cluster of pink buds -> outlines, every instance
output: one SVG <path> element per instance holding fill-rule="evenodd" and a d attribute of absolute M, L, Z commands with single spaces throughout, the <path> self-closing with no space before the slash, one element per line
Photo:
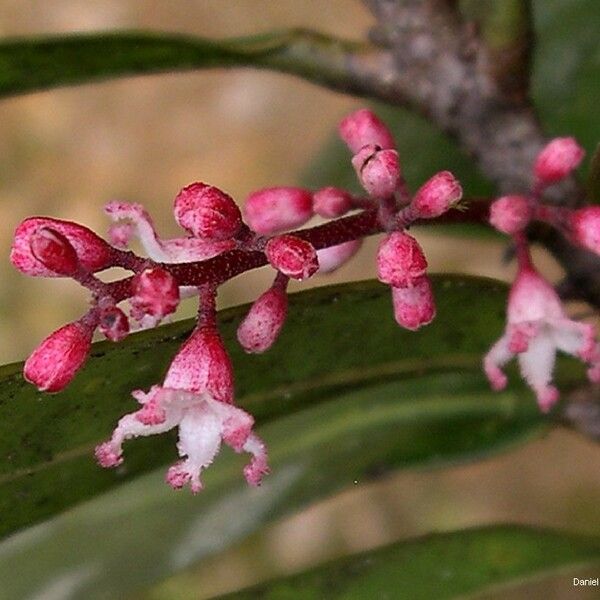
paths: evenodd
<path fill-rule="evenodd" d="M 273 283 L 254 303 L 238 328 L 237 339 L 247 353 L 262 353 L 274 345 L 284 325 L 288 309 L 287 286 L 290 279 L 302 280 L 338 269 L 357 252 L 364 237 L 384 232 L 377 258 L 378 279 L 391 286 L 395 318 L 400 325 L 413 331 L 434 319 L 435 307 L 425 256 L 417 241 L 404 231 L 415 220 L 437 218 L 459 201 L 463 190 L 449 172 L 436 173 L 412 198 L 404 180 L 393 138 L 383 123 L 369 110 L 359 110 L 342 121 L 339 132 L 353 153 L 352 164 L 367 195 L 361 198 L 339 188 L 327 187 L 314 191 L 293 187 L 266 188 L 248 195 L 241 212 L 233 198 L 219 189 L 198 181 L 184 188 L 175 196 L 173 213 L 184 232 L 179 238 L 161 239 L 149 214 L 140 204 L 113 201 L 104 208 L 112 223 L 106 241 L 77 223 L 42 217 L 27 218 L 16 230 L 11 255 L 13 266 L 31 276 L 70 277 L 91 291 L 91 306 L 82 318 L 55 331 L 40 344 L 25 363 L 24 376 L 42 391 L 57 392 L 66 387 L 86 361 L 96 329 L 112 342 L 119 342 L 134 328 L 154 326 L 175 312 L 182 297 L 199 297 L 198 325 L 174 358 L 161 385 L 131 393 L 142 407 L 120 419 L 110 440 L 96 447 L 96 458 L 103 467 L 115 467 L 123 461 L 123 442 L 131 438 L 156 434 L 178 427 L 180 460 L 167 471 L 167 482 L 176 489 L 188 484 L 195 493 L 202 488 L 201 471 L 212 462 L 223 441 L 237 452 L 248 452 L 252 458 L 244 472 L 249 483 L 257 486 L 268 471 L 266 446 L 253 431 L 253 417 L 234 405 L 234 380 L 230 361 L 219 334 L 215 306 L 218 286 L 240 273 L 269 264 L 275 271 Z M 121 280 L 105 284 L 96 274 L 110 267 L 121 267 L 133 274 Z M 297 230 L 315 216 L 325 219 L 325 223 Z M 128 248 L 135 239 L 142 247 L 146 256 L 140 256 Z M 117 306 L 128 300 L 129 311 Z"/>
<path fill-rule="evenodd" d="M 578 167 L 584 156 L 583 149 L 571 138 L 556 138 L 544 147 L 538 155 L 534 165 L 534 184 L 530 194 L 505 196 L 496 200 L 490 208 L 490 222 L 496 229 L 513 237 L 518 264 L 518 273 L 510 291 L 507 314 L 507 325 L 504 334 L 489 351 L 484 360 L 484 369 L 493 389 L 500 390 L 506 386 L 507 378 L 500 368 L 513 357 L 517 356 L 522 375 L 536 394 L 540 410 L 548 412 L 560 397 L 558 391 L 552 384 L 556 350 L 576 356 L 589 365 L 588 376 L 591 381 L 600 382 L 600 345 L 596 342 L 594 326 L 568 319 L 557 293 L 533 266 L 525 231 L 531 221 L 537 220 L 549 223 L 561 231 L 573 242 L 600 254 L 600 207 L 587 207 L 576 210 L 544 204 L 541 197 L 545 188 L 562 180 Z"/>
<path fill-rule="evenodd" d="M 393 137 L 385 126 L 374 114 L 367 110 L 361 110 L 345 118 L 340 125 L 340 135 L 354 154 L 352 163 L 360 181 L 372 201 L 377 204 L 379 220 L 387 234 L 380 244 L 377 256 L 377 268 L 379 280 L 391 286 L 395 320 L 405 329 L 416 330 L 432 321 L 436 313 L 431 283 L 426 273 L 427 263 L 424 253 L 416 239 L 403 231 L 415 220 L 436 218 L 458 204 L 462 197 L 462 188 L 452 174 L 446 171 L 437 173 L 418 190 L 412 200 L 402 173 L 398 153 L 395 149 Z"/>

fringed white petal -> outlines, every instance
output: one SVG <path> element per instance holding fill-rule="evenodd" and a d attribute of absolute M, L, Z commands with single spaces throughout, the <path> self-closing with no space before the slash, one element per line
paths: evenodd
<path fill-rule="evenodd" d="M 187 410 L 179 425 L 179 441 L 177 445 L 179 455 L 185 458 L 181 466 L 188 472 L 191 489 L 195 492 L 201 489 L 200 475 L 202 470 L 212 463 L 220 448 L 221 440 L 221 420 L 204 404 Z"/>
<path fill-rule="evenodd" d="M 165 251 L 157 233 L 152 219 L 142 205 L 116 201 L 108 203 L 105 207 L 105 213 L 116 223 L 123 221 L 129 222 L 133 227 L 134 232 L 142 245 L 146 254 L 155 261 L 160 262 L 167 262 L 170 258 L 169 254 Z"/>
<path fill-rule="evenodd" d="M 531 386 L 536 387 L 541 387 L 545 386 L 552 380 L 552 376 L 555 360 L 555 346 L 552 336 L 545 332 L 530 341 L 529 346 L 527 351 L 518 355 L 518 358 L 522 375 Z"/>
<path fill-rule="evenodd" d="M 589 324 L 573 321 L 569 319 L 561 319 L 554 322 L 552 330 L 553 334 L 554 342 L 557 348 L 566 353 L 579 357 L 588 362 L 592 360 L 596 345 L 594 340 L 595 334 L 593 326 Z"/>
<path fill-rule="evenodd" d="M 551 384 L 556 354 L 556 349 L 553 338 L 550 332 L 546 331 L 531 340 L 527 351 L 518 355 L 519 363 L 522 375 L 534 391 L 535 391 L 540 408 L 543 412 L 547 412 L 558 399 L 558 391 Z"/>
<path fill-rule="evenodd" d="M 508 335 L 503 335 L 490 349 L 484 358 L 484 370 L 494 390 L 501 390 L 506 386 L 507 382 L 506 376 L 501 369 L 514 355 L 509 349 L 509 339 Z"/>

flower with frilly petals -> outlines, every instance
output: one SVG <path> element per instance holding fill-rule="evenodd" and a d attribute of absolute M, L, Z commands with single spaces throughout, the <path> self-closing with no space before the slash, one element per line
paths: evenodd
<path fill-rule="evenodd" d="M 236 242 L 232 239 L 208 239 L 196 237 L 183 237 L 164 239 L 158 235 L 152 218 L 141 204 L 114 201 L 105 205 L 104 211 L 111 219 L 113 223 L 108 232 L 108 236 L 112 244 L 117 247 L 123 249 L 128 247 L 132 239 L 138 238 L 147 256 L 156 262 L 172 263 L 181 263 L 207 260 L 235 248 Z M 193 286 L 180 286 L 180 298 L 190 297 L 197 294 L 197 288 Z M 156 326 L 157 320 L 153 318 L 144 318 L 140 323 L 143 328 Z"/>
<path fill-rule="evenodd" d="M 139 204 L 114 201 L 105 206 L 105 213 L 115 222 L 109 230 L 109 238 L 114 245 L 120 248 L 127 247 L 132 238 L 137 236 L 149 258 L 157 262 L 174 263 L 179 263 L 206 260 L 214 257 L 235 247 L 235 241 L 230 239 L 222 240 L 204 239 L 193 237 L 185 237 L 169 239 L 161 239 L 157 232 L 152 219 L 143 206 Z"/>
<path fill-rule="evenodd" d="M 251 461 L 243 470 L 249 485 L 259 485 L 264 474 L 268 473 L 266 447 L 260 438 L 252 432 L 254 421 L 249 414 L 233 405 L 233 377 L 231 364 L 216 329 L 199 327 L 194 332 L 172 362 L 162 386 L 154 386 L 146 393 L 138 389 L 133 394 L 143 408 L 121 418 L 110 440 L 98 446 L 95 452 L 99 464 L 104 467 L 115 467 L 122 463 L 122 444 L 126 439 L 163 433 L 175 427 L 179 427 L 179 440 L 177 447 L 181 459 L 168 469 L 166 480 L 172 487 L 178 489 L 189 483 L 192 492 L 196 493 L 202 489 L 201 471 L 212 463 L 223 441 L 237 452 L 245 451 L 252 455 Z"/>
<path fill-rule="evenodd" d="M 500 368 L 516 355 L 524 378 L 536 394 L 538 403 L 542 412 L 548 412 L 557 401 L 559 396 L 558 390 L 551 384 L 557 349 L 577 357 L 591 365 L 587 375 L 594 381 L 600 365 L 600 356 L 593 326 L 571 320 L 566 316 L 558 295 L 551 285 L 530 266 L 521 268 L 510 291 L 507 315 L 507 324 L 504 334 L 492 347 L 484 358 L 484 370 L 493 388 L 499 391 L 507 385 L 507 377 Z"/>

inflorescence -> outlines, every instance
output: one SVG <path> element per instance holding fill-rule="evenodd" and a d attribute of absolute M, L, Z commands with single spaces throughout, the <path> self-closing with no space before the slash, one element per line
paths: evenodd
<path fill-rule="evenodd" d="M 503 336 L 494 344 L 484 359 L 485 372 L 493 388 L 498 391 L 506 386 L 507 378 L 501 369 L 513 356 L 517 356 L 522 375 L 535 393 L 541 411 L 548 412 L 559 399 L 559 392 L 552 384 L 556 349 L 575 356 L 589 365 L 587 373 L 591 382 L 600 382 L 600 349 L 593 326 L 569 319 L 553 286 L 541 276 L 532 263 L 528 240 L 525 233 L 527 226 L 534 220 L 545 222 L 557 228 L 574 243 L 600 255 L 600 207 L 592 206 L 575 210 L 541 203 L 543 190 L 568 176 L 582 161 L 584 152 L 574 138 L 555 138 L 538 154 L 533 167 L 533 186 L 528 195 L 512 195 L 499 198 L 490 207 L 490 222 L 497 230 L 512 237 L 516 253 L 518 272 L 509 294 L 506 329 Z"/>
<path fill-rule="evenodd" d="M 122 445 L 126 439 L 179 429 L 178 451 L 181 460 L 169 468 L 166 481 L 176 489 L 188 484 L 194 493 L 202 489 L 201 472 L 212 462 L 222 443 L 252 456 L 243 473 L 250 484 L 257 485 L 268 471 L 266 444 L 253 432 L 254 419 L 234 404 L 234 379 L 231 363 L 218 331 L 215 305 L 218 286 L 240 273 L 268 264 L 276 271 L 271 287 L 256 300 L 238 327 L 237 339 L 247 353 L 263 353 L 273 345 L 283 327 L 288 310 L 287 287 L 290 279 L 302 280 L 338 269 L 356 254 L 365 236 L 384 232 L 377 254 L 377 278 L 391 287 L 394 317 L 400 326 L 415 331 L 435 318 L 435 304 L 423 249 L 406 230 L 414 221 L 437 218 L 461 201 L 462 187 L 449 171 L 437 173 L 412 196 L 404 180 L 393 137 L 385 125 L 369 110 L 360 110 L 343 119 L 338 132 L 353 154 L 352 164 L 366 195 L 359 197 L 335 186 L 312 191 L 295 187 L 274 187 L 253 192 L 245 201 L 242 213 L 233 199 L 220 189 L 198 181 L 182 189 L 174 200 L 174 217 L 186 234 L 176 239 L 161 239 L 146 209 L 138 204 L 111 201 L 104 210 L 113 222 L 106 241 L 78 223 L 43 217 L 27 218 L 16 230 L 11 255 L 12 265 L 30 276 L 71 277 L 91 292 L 91 306 L 84 316 L 50 334 L 25 362 L 24 377 L 42 391 L 57 392 L 66 387 L 86 361 L 96 329 L 114 343 L 124 339 L 131 329 L 153 327 L 175 312 L 182 297 L 199 296 L 197 326 L 174 358 L 161 385 L 131 392 L 142 407 L 120 419 L 110 439 L 96 448 L 96 459 L 102 467 L 114 467 L 122 463 Z M 555 290 L 536 272 L 530 260 L 525 228 L 533 218 L 550 222 L 579 244 L 600 254 L 600 210 L 595 207 L 573 211 L 541 204 L 542 189 L 568 175 L 580 162 L 583 152 L 571 138 L 553 140 L 539 155 L 535 165 L 536 184 L 530 195 L 500 198 L 491 207 L 491 224 L 514 238 L 520 270 L 510 294 L 507 331 L 484 358 L 485 371 L 496 390 L 507 384 L 500 367 L 517 353 L 524 377 L 536 392 L 541 409 L 547 411 L 559 396 L 551 381 L 555 348 L 577 355 L 590 364 L 589 379 L 600 381 L 600 352 L 592 327 L 567 319 Z M 134 275 L 108 284 L 95 274 L 113 266 L 130 270 Z M 311 228 L 296 230 L 317 215 L 329 221 Z M 147 256 L 139 256 L 127 248 L 137 237 Z M 129 301 L 128 315 L 118 304 Z"/>

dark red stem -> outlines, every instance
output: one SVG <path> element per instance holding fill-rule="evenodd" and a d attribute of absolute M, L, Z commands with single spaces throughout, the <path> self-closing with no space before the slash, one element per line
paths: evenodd
<path fill-rule="evenodd" d="M 529 270 L 533 269 L 528 239 L 524 232 L 519 232 L 512 236 L 514 241 L 516 254 L 519 267 L 520 270 Z"/>
<path fill-rule="evenodd" d="M 176 279 L 180 286 L 201 286 L 207 284 L 217 286 L 242 273 L 269 264 L 265 255 L 262 251 L 235 249 L 210 259 L 196 262 L 176 264 L 160 264 L 159 266 L 170 272 Z M 353 240 L 360 239 L 385 231 L 378 220 L 378 210 L 373 208 L 310 228 L 291 232 L 291 234 L 310 242 L 317 250 L 338 245 Z M 437 223 L 475 222 L 482 223 L 487 221 L 488 205 L 484 202 L 473 202 L 466 211 L 452 210 L 434 221 Z M 131 277 L 108 284 L 109 292 L 117 303 L 131 296 Z M 141 259 L 130 252 L 119 251 L 119 266 L 129 268 L 149 265 L 147 259 Z M 432 221 L 423 221 L 424 224 Z"/>
<path fill-rule="evenodd" d="M 546 222 L 555 228 L 563 232 L 566 232 L 568 223 L 573 212 L 573 209 L 566 207 L 549 205 L 539 203 L 534 206 L 534 218 L 540 221 Z"/>
<path fill-rule="evenodd" d="M 216 328 L 216 287 L 210 284 L 205 285 L 200 287 L 198 317 L 198 328 L 202 327 L 214 329 Z"/>

